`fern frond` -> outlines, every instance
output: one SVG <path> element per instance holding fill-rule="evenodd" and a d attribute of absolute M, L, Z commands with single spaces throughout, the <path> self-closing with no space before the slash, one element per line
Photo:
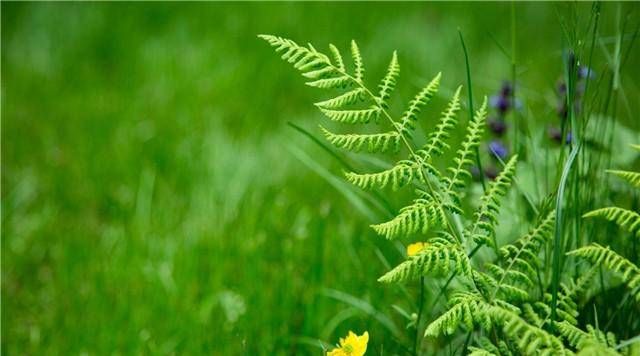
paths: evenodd
<path fill-rule="evenodd" d="M 364 76 L 364 68 L 361 54 L 357 44 L 354 39 L 351 42 L 351 52 L 352 56 L 355 66 L 355 78 L 358 82 L 362 83 Z"/>
<path fill-rule="evenodd" d="M 346 71 L 343 59 L 341 54 L 339 50 L 335 45 L 329 43 L 329 47 L 331 52 L 333 56 L 333 58 L 337 68 L 342 71 Z"/>
<path fill-rule="evenodd" d="M 469 350 L 468 356 L 498 356 L 498 354 L 482 349 L 475 347 L 470 347 Z"/>
<path fill-rule="evenodd" d="M 495 264 L 487 264 L 487 270 L 493 277 L 484 276 L 484 284 L 489 286 L 492 290 L 494 295 L 506 301 L 522 301 L 530 299 L 528 289 L 534 284 L 532 281 L 535 275 L 535 268 L 531 265 L 539 263 L 538 253 L 543 244 L 550 238 L 551 233 L 555 219 L 555 215 L 551 212 L 534 228 L 524 236 L 517 240 L 512 244 L 504 246 L 499 250 L 504 260 L 504 268 Z"/>
<path fill-rule="evenodd" d="M 565 321 L 556 323 L 556 327 L 562 337 L 568 341 L 570 345 L 577 348 L 584 343 L 586 339 L 591 339 L 590 335 L 577 327 Z"/>
<path fill-rule="evenodd" d="M 583 348 L 581 348 L 577 354 L 579 356 L 621 356 L 622 354 L 611 348 L 606 347 L 599 343 L 591 342 L 586 342 Z"/>
<path fill-rule="evenodd" d="M 552 230 L 553 230 L 555 221 L 555 211 L 550 211 L 545 218 L 540 221 L 536 227 L 531 230 L 524 236 L 509 245 L 504 246 L 500 250 L 502 257 L 506 259 L 506 263 L 510 266 L 515 267 L 524 266 L 517 261 L 524 261 L 534 263 L 537 259 L 537 253 L 544 243 L 550 239 Z"/>
<path fill-rule="evenodd" d="M 631 184 L 633 186 L 637 188 L 640 188 L 640 172 L 627 171 L 621 170 L 606 170 L 607 173 L 610 173 L 615 175 L 625 180 Z"/>
<path fill-rule="evenodd" d="M 400 121 L 401 131 L 406 134 L 410 134 L 410 130 L 416 129 L 414 122 L 419 118 L 417 117 L 421 110 L 432 98 L 437 92 L 439 88 L 441 77 L 441 73 L 439 73 L 410 101 L 409 108 L 404 113 Z"/>
<path fill-rule="evenodd" d="M 454 189 L 461 189 L 465 187 L 464 179 L 472 176 L 465 168 L 473 163 L 473 158 L 475 154 L 475 150 L 478 146 L 482 135 L 484 131 L 485 122 L 487 113 L 487 98 L 485 97 L 481 106 L 476 112 L 472 120 L 467 127 L 467 133 L 461 147 L 458 151 L 457 155 L 454 159 L 455 166 L 447 168 L 451 173 L 451 177 L 445 178 L 446 192 L 456 201 L 460 200 L 459 194 Z"/>
<path fill-rule="evenodd" d="M 377 99 L 380 106 L 384 108 L 388 108 L 388 100 L 392 91 L 393 91 L 396 85 L 396 81 L 398 76 L 400 72 L 400 68 L 397 57 L 397 53 L 398 52 L 394 51 L 386 74 L 379 85 L 379 93 Z"/>
<path fill-rule="evenodd" d="M 457 124 L 456 114 L 460 109 L 460 101 L 461 85 L 456 90 L 452 98 L 444 112 L 442 113 L 440 121 L 436 126 L 433 132 L 429 136 L 425 145 L 422 149 L 418 151 L 418 154 L 428 161 L 432 160 L 434 156 L 443 154 L 444 149 L 449 147 L 446 141 Z"/>
<path fill-rule="evenodd" d="M 359 152 L 364 146 L 368 152 L 384 152 L 390 149 L 396 152 L 399 148 L 401 137 L 397 132 L 393 131 L 376 134 L 335 134 L 320 126 L 321 130 L 328 141 L 337 147 Z"/>
<path fill-rule="evenodd" d="M 589 212 L 583 215 L 584 218 L 599 217 L 603 218 L 616 223 L 619 226 L 630 232 L 637 237 L 640 237 L 640 214 L 629 210 L 617 207 L 607 207 L 605 208 L 597 209 Z"/>
<path fill-rule="evenodd" d="M 491 354 L 501 356 L 506 356 L 505 354 L 509 355 L 506 353 L 501 352 L 500 347 L 494 344 L 488 337 L 484 336 L 480 336 L 477 341 L 477 344 L 482 348 L 480 349 L 490 353 Z M 469 348 L 472 349 L 478 349 L 476 348 Z"/>
<path fill-rule="evenodd" d="M 372 120 L 377 121 L 381 112 L 381 110 L 377 107 L 373 107 L 368 109 L 350 110 L 342 110 L 324 109 L 320 109 L 323 114 L 333 121 L 344 123 L 356 124 L 357 123 L 367 123 Z"/>
<path fill-rule="evenodd" d="M 481 198 L 481 204 L 475 214 L 475 222 L 473 230 L 481 229 L 484 230 L 485 234 L 474 233 L 472 237 L 476 243 L 481 243 L 490 245 L 494 243 L 490 236 L 495 235 L 495 228 L 498 222 L 498 215 L 500 204 L 500 199 L 505 196 L 514 176 L 518 157 L 515 154 L 506 164 L 498 176 L 490 183 L 488 188 Z"/>
<path fill-rule="evenodd" d="M 311 46 L 309 48 L 301 46 L 292 40 L 272 35 L 258 35 L 258 37 L 268 42 L 273 47 L 277 53 L 282 53 L 281 58 L 289 63 L 293 64 L 295 68 L 303 72 L 303 74 L 308 72 L 322 69 L 331 66 L 330 59 L 325 55 L 318 52 Z"/>
<path fill-rule="evenodd" d="M 337 77 L 320 79 L 304 83 L 307 84 L 305 85 L 322 89 L 335 89 L 346 88 L 351 82 L 351 77 L 344 75 Z"/>
<path fill-rule="evenodd" d="M 588 325 L 589 332 L 586 332 L 571 324 L 565 321 L 555 324 L 558 331 L 563 338 L 566 339 L 569 344 L 579 350 L 579 355 L 601 355 L 605 356 L 612 355 L 620 355 L 616 350 L 608 346 L 607 343 L 609 341 L 607 337 L 603 332 Z M 611 345 L 615 345 L 615 341 L 611 340 Z"/>
<path fill-rule="evenodd" d="M 453 334 L 462 323 L 469 329 L 473 329 L 474 323 L 482 325 L 484 329 L 489 329 L 491 325 L 491 320 L 487 311 L 490 307 L 482 301 L 479 295 L 472 293 L 458 293 L 451 298 L 452 307 L 428 325 L 425 331 L 425 336 L 431 336 L 435 337 L 442 334 L 449 335 Z"/>
<path fill-rule="evenodd" d="M 415 162 L 408 160 L 403 160 L 398 162 L 391 168 L 381 172 L 359 174 L 351 172 L 346 173 L 346 179 L 351 183 L 363 189 L 370 189 L 376 186 L 382 188 L 386 187 L 387 185 L 391 184 L 393 190 L 396 190 L 401 187 L 412 182 L 414 178 L 424 181 L 424 176 L 421 169 L 419 167 Z"/>
<path fill-rule="evenodd" d="M 566 349 L 558 338 L 544 330 L 528 323 L 523 319 L 511 308 L 506 308 L 500 305 L 492 305 L 482 300 L 480 296 L 470 293 L 459 293 L 451 299 L 453 306 L 429 325 L 425 332 L 425 336 L 437 336 L 441 334 L 451 334 L 463 323 L 469 330 L 476 324 L 486 330 L 490 330 L 493 324 L 500 325 L 505 335 L 517 344 L 522 353 L 526 355 L 571 355 L 570 351 Z"/>
<path fill-rule="evenodd" d="M 565 349 L 562 343 L 558 338 L 544 330 L 528 323 L 518 315 L 512 311 L 498 307 L 492 307 L 490 311 L 491 318 L 501 325 L 504 333 L 512 340 L 517 343 L 520 350 L 526 355 L 567 355 L 571 354 L 569 350 Z"/>
<path fill-rule="evenodd" d="M 425 233 L 431 229 L 445 225 L 447 220 L 446 213 L 443 205 L 435 199 L 431 197 L 420 198 L 415 199 L 412 204 L 401 209 L 398 215 L 389 221 L 380 224 L 370 225 L 378 234 L 385 236 L 389 240 L 399 236 L 403 236 L 418 232 Z"/>
<path fill-rule="evenodd" d="M 606 345 L 616 345 L 617 341 L 614 333 L 608 332 L 606 333 L 597 328 L 593 327 L 592 325 L 588 324 L 586 327 L 588 333 L 601 344 Z"/>
<path fill-rule="evenodd" d="M 471 276 L 471 267 L 470 262 L 465 252 L 458 245 L 446 242 L 430 242 L 421 252 L 409 258 L 378 279 L 378 281 L 383 283 L 404 282 L 414 280 L 421 276 L 428 275 L 442 276 L 448 274 L 453 264 L 453 269 L 464 275 Z"/>
<path fill-rule="evenodd" d="M 568 284 L 561 284 L 557 308 L 557 313 L 560 318 L 574 325 L 577 325 L 578 307 L 575 301 L 576 297 L 586 289 L 596 273 L 596 268 L 592 267 L 585 273 L 580 276 L 577 280 L 571 279 Z"/>
<path fill-rule="evenodd" d="M 637 301 L 640 301 L 640 293 L 637 291 L 640 286 L 640 268 L 628 260 L 607 247 L 604 247 L 596 243 L 592 243 L 591 245 L 579 248 L 568 253 L 568 255 L 573 255 L 587 260 L 593 264 L 599 266 L 603 266 L 622 275 L 622 279 L 632 292 L 633 293 Z"/>
<path fill-rule="evenodd" d="M 362 88 L 357 88 L 352 90 L 333 98 L 322 101 L 314 104 L 319 108 L 324 109 L 337 109 L 360 102 L 364 99 L 365 90 Z"/>

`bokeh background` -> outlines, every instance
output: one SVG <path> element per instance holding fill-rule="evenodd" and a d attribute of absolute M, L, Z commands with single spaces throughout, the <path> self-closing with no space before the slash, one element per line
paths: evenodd
<path fill-rule="evenodd" d="M 317 135 L 322 116 L 311 104 L 322 97 L 255 35 L 262 33 L 276 34 L 325 49 L 330 41 L 346 51 L 352 38 L 359 42 L 371 84 L 383 75 L 392 50 L 398 49 L 402 69 L 396 104 L 407 102 L 411 95 L 438 71 L 443 71 L 442 95 L 433 103 L 438 109 L 456 86 L 465 82 L 464 59 L 457 31 L 461 30 L 468 48 L 476 98 L 496 92 L 504 79 L 510 78 L 511 7 L 509 3 L 53 3 L 2 3 L 2 352 L 7 355 L 34 354 L 320 354 L 322 342 L 333 343 L 348 330 L 368 330 L 377 345 L 400 336 L 403 324 L 390 306 L 402 295 L 415 290 L 378 285 L 376 278 L 402 258 L 401 247 L 377 237 L 367 226 L 381 214 L 368 200 L 340 181 L 341 165 L 312 140 L 289 125 L 289 121 Z M 548 124 L 557 122 L 555 86 L 562 72 L 562 22 L 584 28 L 590 16 L 591 4 L 516 4 L 518 84 L 528 126 L 542 137 Z M 615 43 L 618 23 L 639 10 L 636 3 L 602 5 L 601 42 L 596 48 L 595 71 L 603 71 Z M 638 131 L 638 52 L 630 52 L 621 78 L 626 89 L 620 109 L 621 123 Z"/>

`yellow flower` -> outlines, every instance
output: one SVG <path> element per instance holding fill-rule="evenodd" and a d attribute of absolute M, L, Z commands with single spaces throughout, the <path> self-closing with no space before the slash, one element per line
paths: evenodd
<path fill-rule="evenodd" d="M 410 257 L 415 255 L 419 253 L 424 250 L 427 246 L 427 243 L 421 242 L 416 242 L 418 243 L 410 244 L 407 248 L 407 255 Z"/>
<path fill-rule="evenodd" d="M 366 351 L 369 338 L 369 334 L 365 331 L 363 335 L 359 336 L 349 330 L 347 337 L 340 339 L 340 346 L 333 350 L 328 353 L 327 356 L 363 356 Z"/>

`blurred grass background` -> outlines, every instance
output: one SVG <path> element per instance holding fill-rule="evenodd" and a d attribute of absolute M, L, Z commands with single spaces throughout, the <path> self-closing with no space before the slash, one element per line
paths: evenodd
<path fill-rule="evenodd" d="M 379 286 L 375 279 L 386 270 L 385 257 L 395 261 L 403 256 L 398 247 L 375 236 L 368 228 L 372 214 L 367 205 L 353 209 L 357 196 L 349 196 L 339 182 L 326 177 L 331 172 L 338 175 L 342 168 L 312 142 L 287 126 L 287 120 L 315 132 L 321 116 L 311 104 L 320 96 L 255 36 L 260 33 L 277 34 L 324 49 L 330 41 L 346 50 L 350 38 L 359 41 L 370 81 L 382 76 L 392 49 L 398 49 L 402 68 L 398 104 L 404 102 L 437 71 L 443 71 L 443 96 L 465 81 L 464 62 L 457 31 L 462 30 L 470 55 L 476 98 L 497 91 L 502 80 L 510 77 L 510 62 L 498 46 L 510 46 L 510 3 L 238 3 L 234 4 L 14 3 L 2 2 L 2 352 L 6 354 L 244 354 L 274 354 L 320 353 L 318 340 L 333 342 L 348 330 L 369 330 L 377 345 L 394 338 L 394 332 L 380 323 L 403 290 Z M 575 23 L 587 23 L 590 4 L 517 4 L 518 79 L 530 126 L 542 128 L 555 120 L 555 84 L 562 72 L 560 19 L 575 10 Z M 620 110 L 623 122 L 638 130 L 638 53 L 632 53 L 622 75 L 628 104 Z M 604 3 L 601 34 L 614 39 L 617 4 Z M 599 58 L 612 49 L 613 39 L 598 47 Z M 638 4 L 625 4 L 622 13 L 637 12 Z"/>

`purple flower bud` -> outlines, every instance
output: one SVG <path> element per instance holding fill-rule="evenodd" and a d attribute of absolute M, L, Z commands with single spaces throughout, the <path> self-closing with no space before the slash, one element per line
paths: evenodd
<path fill-rule="evenodd" d="M 513 88 L 512 84 L 508 81 L 504 81 L 501 88 L 500 95 L 504 97 L 510 97 L 513 93 Z"/>
<path fill-rule="evenodd" d="M 490 118 L 488 122 L 488 126 L 492 133 L 493 132 L 496 136 L 501 136 L 505 133 L 507 128 L 507 124 L 504 120 L 496 118 Z"/>
<path fill-rule="evenodd" d="M 566 83 L 563 81 L 559 81 L 557 85 L 557 91 L 559 95 L 566 95 L 567 89 Z"/>
<path fill-rule="evenodd" d="M 498 96 L 492 96 L 490 99 L 490 103 L 491 107 L 497 109 L 500 114 L 504 114 L 509 109 L 510 105 L 510 99 L 507 97 L 500 95 L 496 95 Z"/>
<path fill-rule="evenodd" d="M 499 173 L 496 167 L 494 166 L 489 166 L 485 168 L 484 172 L 486 177 L 490 179 L 490 180 L 494 180 L 497 177 Z"/>
<path fill-rule="evenodd" d="M 494 140 L 489 143 L 488 147 L 490 152 L 496 157 L 502 160 L 506 159 L 508 155 L 508 149 L 498 140 Z"/>

